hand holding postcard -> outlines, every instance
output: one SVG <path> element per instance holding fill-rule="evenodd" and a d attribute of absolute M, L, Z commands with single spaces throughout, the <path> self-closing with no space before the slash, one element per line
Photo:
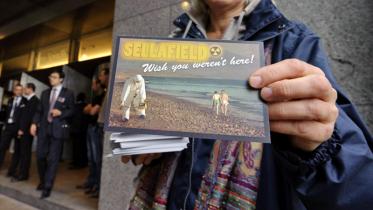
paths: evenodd
<path fill-rule="evenodd" d="M 248 85 L 247 79 L 251 73 L 264 65 L 263 44 L 260 42 L 246 42 L 185 40 L 118 37 L 109 92 L 109 106 L 105 126 L 107 131 L 173 136 L 183 136 L 214 139 L 256 141 L 266 143 L 270 142 L 269 127 L 267 108 L 260 98 L 258 90 L 251 89 Z"/>

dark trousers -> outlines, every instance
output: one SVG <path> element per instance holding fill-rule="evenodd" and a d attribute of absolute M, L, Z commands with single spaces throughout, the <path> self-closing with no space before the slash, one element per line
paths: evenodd
<path fill-rule="evenodd" d="M 23 135 L 20 141 L 20 155 L 19 172 L 18 176 L 22 179 L 28 179 L 29 175 L 30 166 L 31 162 L 32 146 L 33 140 L 33 136 L 29 135 Z"/>
<path fill-rule="evenodd" d="M 17 168 L 19 165 L 21 154 L 20 149 L 21 151 L 21 142 L 20 138 L 15 138 L 14 141 L 14 152 L 12 156 L 11 163 L 8 170 L 8 176 L 16 177 L 16 172 Z"/>
<path fill-rule="evenodd" d="M 101 126 L 95 125 L 89 125 L 87 132 L 87 140 L 88 156 L 89 174 L 86 181 L 86 184 L 91 187 L 95 187 L 99 188 L 100 184 L 101 171 L 102 165 L 103 143 L 103 129 Z"/>
<path fill-rule="evenodd" d="M 6 124 L 5 130 L 3 132 L 1 136 L 0 151 L 0 168 L 2 167 L 5 157 L 5 155 L 10 146 L 11 140 L 14 139 L 18 139 L 17 135 L 18 133 L 18 129 L 16 125 L 14 124 Z M 19 143 L 17 140 L 15 143 L 15 152 L 12 157 L 12 164 L 10 165 L 14 165 L 19 157 Z M 14 174 L 10 174 L 8 175 L 12 175 Z"/>
<path fill-rule="evenodd" d="M 40 183 L 44 185 L 44 189 L 48 189 L 51 190 L 53 186 L 55 177 L 56 175 L 61 154 L 63 143 L 63 139 L 55 138 L 53 137 L 51 129 L 51 124 L 49 124 L 47 130 L 48 130 L 46 136 L 40 136 L 38 140 L 37 147 L 37 162 L 38 170 L 40 181 Z"/>
<path fill-rule="evenodd" d="M 87 156 L 87 133 L 87 129 L 82 129 L 82 132 L 78 133 L 73 133 L 71 134 L 73 151 L 73 156 L 72 165 L 79 167 L 83 167 L 87 166 L 87 161 L 88 163 Z"/>

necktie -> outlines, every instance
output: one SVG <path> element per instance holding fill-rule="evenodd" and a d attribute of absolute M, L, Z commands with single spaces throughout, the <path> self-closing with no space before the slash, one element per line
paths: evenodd
<path fill-rule="evenodd" d="M 52 94 L 50 99 L 49 108 L 48 118 L 48 122 L 52 122 L 53 118 L 51 112 L 54 107 L 54 105 L 56 101 L 56 90 L 54 87 L 52 90 Z"/>

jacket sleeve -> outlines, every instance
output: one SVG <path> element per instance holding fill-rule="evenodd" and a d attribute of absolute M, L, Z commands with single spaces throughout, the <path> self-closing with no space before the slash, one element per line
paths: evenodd
<path fill-rule="evenodd" d="M 372 152 L 373 146 L 373 141 L 366 126 L 361 119 L 355 107 L 342 91 L 332 75 L 330 68 L 328 64 L 326 55 L 320 44 L 320 39 L 311 32 L 300 39 L 294 44 L 288 58 L 297 58 L 322 69 L 331 83 L 338 93 L 337 106 L 339 110 L 339 116 L 336 122 L 333 136 L 327 141 L 320 145 L 317 149 L 310 153 L 305 153 L 290 147 L 286 147 L 273 144 L 276 158 L 276 163 L 281 166 L 284 176 L 289 178 L 289 179 L 306 208 L 312 210 L 332 210 L 371 209 L 373 205 L 373 195 L 371 191 L 373 187 L 373 156 Z"/>
<path fill-rule="evenodd" d="M 67 119 L 71 118 L 73 117 L 75 108 L 74 110 L 75 105 L 74 100 L 75 100 L 74 95 L 72 91 L 69 90 L 65 93 L 67 93 L 66 100 L 66 108 L 63 110 L 62 111 L 60 118 L 64 120 Z"/>
<path fill-rule="evenodd" d="M 44 97 L 46 97 L 46 93 L 44 90 L 41 95 L 40 100 L 38 100 L 38 103 L 35 109 L 35 111 L 32 119 L 32 123 L 38 125 L 39 125 L 41 120 L 43 108 L 44 108 L 43 105 Z"/>
<path fill-rule="evenodd" d="M 37 109 L 39 106 L 39 100 L 37 99 L 32 100 L 34 101 L 29 101 L 27 107 L 27 111 L 24 112 L 22 116 L 23 120 L 21 119 L 22 121 L 21 128 L 24 132 L 28 132 L 30 128 L 30 126 L 33 121 L 34 114 L 35 114 Z"/>
<path fill-rule="evenodd" d="M 27 102 L 27 104 L 25 108 L 21 110 L 20 116 L 19 129 L 19 130 L 24 131 L 26 131 L 26 122 L 31 118 L 28 114 L 28 110 L 29 102 Z"/>

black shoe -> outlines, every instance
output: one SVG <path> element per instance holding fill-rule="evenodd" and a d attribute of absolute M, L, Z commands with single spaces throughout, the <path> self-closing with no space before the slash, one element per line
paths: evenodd
<path fill-rule="evenodd" d="M 11 182 L 15 182 L 26 181 L 28 180 L 28 177 L 15 177 L 11 179 Z"/>
<path fill-rule="evenodd" d="M 28 179 L 28 177 L 20 176 L 16 179 L 18 179 L 18 181 L 27 181 Z"/>
<path fill-rule="evenodd" d="M 6 175 L 6 177 L 11 178 L 15 177 L 14 176 L 14 174 L 8 172 Z"/>
<path fill-rule="evenodd" d="M 86 189 L 91 188 L 93 187 L 89 185 L 85 183 L 85 184 L 78 185 L 77 184 L 76 189 Z"/>
<path fill-rule="evenodd" d="M 44 199 L 49 197 L 51 193 L 51 190 L 49 189 L 44 189 L 41 194 L 41 195 L 40 199 Z"/>
<path fill-rule="evenodd" d="M 12 177 L 10 181 L 12 182 L 16 182 L 21 181 L 18 177 Z"/>
<path fill-rule="evenodd" d="M 140 115 L 139 118 L 140 119 L 144 120 L 145 119 L 145 115 Z"/>
<path fill-rule="evenodd" d="M 93 192 L 90 196 L 92 198 L 99 198 L 99 191 L 97 190 Z"/>
<path fill-rule="evenodd" d="M 44 189 L 44 185 L 40 183 L 37 187 L 36 190 L 41 191 Z"/>
<path fill-rule="evenodd" d="M 67 169 L 72 170 L 77 170 L 85 168 L 85 166 L 81 166 L 75 165 L 77 166 L 71 166 Z"/>
<path fill-rule="evenodd" d="M 90 193 L 94 192 L 94 187 L 88 187 L 90 188 L 86 188 L 85 193 L 86 194 L 92 194 Z"/>
<path fill-rule="evenodd" d="M 74 170 L 78 169 L 78 167 L 74 165 L 73 166 L 69 166 L 68 169 L 70 170 Z"/>
<path fill-rule="evenodd" d="M 94 187 L 88 188 L 85 192 L 85 194 L 93 194 L 98 191 L 98 187 L 96 186 L 92 186 Z"/>

